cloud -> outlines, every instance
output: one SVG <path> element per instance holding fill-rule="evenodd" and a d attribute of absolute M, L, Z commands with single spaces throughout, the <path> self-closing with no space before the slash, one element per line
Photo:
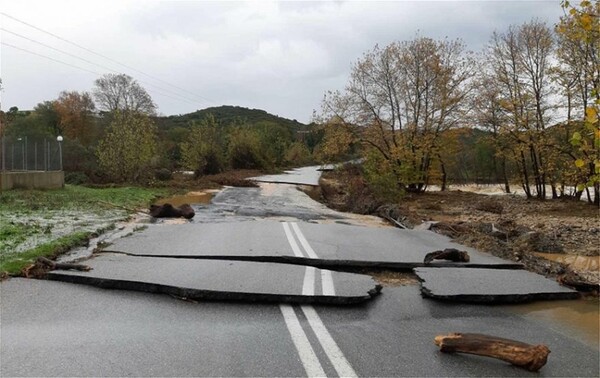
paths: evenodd
<path fill-rule="evenodd" d="M 343 89 L 352 63 L 376 44 L 385 45 L 393 41 L 411 39 L 417 34 L 437 38 L 463 38 L 470 49 L 479 50 L 486 44 L 494 30 L 504 30 L 511 24 L 518 24 L 535 17 L 555 24 L 561 12 L 559 1 L 494 1 L 442 2 L 416 1 L 374 2 L 370 1 L 324 2 L 280 2 L 130 1 L 23 1 L 4 2 L 4 12 L 61 36 L 162 80 L 158 81 L 65 43 L 3 16 L 3 27 L 102 65 L 98 67 L 2 32 L 2 41 L 103 74 L 112 69 L 125 72 L 137 78 L 150 92 L 164 114 L 186 113 L 204 107 L 228 104 L 260 108 L 287 117 L 307 122 L 327 89 Z M 2 101 L 4 107 L 32 108 L 36 103 L 56 98 L 61 90 L 92 90 L 95 75 L 2 45 L 2 76 L 5 88 Z"/>

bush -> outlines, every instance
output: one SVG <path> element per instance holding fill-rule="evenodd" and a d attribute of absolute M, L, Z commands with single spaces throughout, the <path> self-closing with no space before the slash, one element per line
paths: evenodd
<path fill-rule="evenodd" d="M 169 170 L 165 168 L 161 168 L 155 171 L 155 178 L 160 181 L 167 181 L 171 179 L 172 177 L 172 172 Z"/>
<path fill-rule="evenodd" d="M 65 175 L 65 182 L 66 184 L 75 185 L 80 185 L 85 184 L 89 182 L 89 178 L 88 177 L 85 173 L 81 172 L 66 172 Z"/>

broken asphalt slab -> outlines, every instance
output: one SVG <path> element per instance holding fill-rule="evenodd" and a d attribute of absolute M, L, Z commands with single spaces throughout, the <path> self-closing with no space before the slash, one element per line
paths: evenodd
<path fill-rule="evenodd" d="M 517 303 L 537 300 L 562 299 L 576 299 L 580 296 L 577 291 L 561 286 L 556 282 L 534 273 L 523 270 L 504 270 L 457 268 L 417 268 L 413 270 L 421 281 L 422 296 L 435 299 L 465 302 L 490 303 Z"/>
<path fill-rule="evenodd" d="M 92 268 L 90 272 L 67 271 L 53 271 L 48 273 L 47 279 L 89 285 L 110 289 L 118 289 L 167 294 L 193 300 L 210 300 L 256 302 L 313 303 L 343 305 L 365 302 L 378 294 L 382 288 L 369 276 L 358 274 L 337 272 L 295 265 L 236 261 L 212 260 L 195 260 L 137 257 L 115 254 L 103 254 L 84 262 Z"/>
<path fill-rule="evenodd" d="M 451 242 L 449 238 L 427 231 L 401 230 L 389 227 L 376 228 L 334 224 L 321 224 L 268 221 L 239 222 L 226 224 L 204 224 L 156 225 L 117 241 L 105 249 L 109 252 L 119 252 L 139 256 L 173 257 L 207 259 L 224 259 L 302 264 L 323 267 L 366 267 L 396 269 L 408 269 L 425 266 L 423 259 L 427 253 L 448 248 L 455 248 L 468 251 L 471 259 L 469 263 L 457 263 L 436 261 L 426 265 L 432 267 L 464 266 L 473 267 L 486 267 L 500 269 L 522 269 L 521 264 L 503 260 Z M 294 250 L 294 244 L 302 251 Z M 308 254 L 306 246 L 311 250 L 312 254 Z"/>
<path fill-rule="evenodd" d="M 285 174 L 267 175 L 249 178 L 251 180 L 261 182 L 291 184 L 315 186 L 319 186 L 319 179 L 322 173 L 323 166 L 309 166 L 286 171 Z"/>

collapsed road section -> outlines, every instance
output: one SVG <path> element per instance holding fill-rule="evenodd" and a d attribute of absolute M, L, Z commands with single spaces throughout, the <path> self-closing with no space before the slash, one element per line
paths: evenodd
<path fill-rule="evenodd" d="M 115 254 L 102 254 L 85 262 L 92 269 L 86 272 L 74 271 L 51 271 L 46 276 L 52 280 L 91 285 L 108 289 L 118 289 L 167 294 L 191 300 L 212 300 L 258 302 L 313 303 L 343 305 L 364 302 L 379 294 L 381 288 L 370 276 L 350 273 L 345 273 L 295 265 L 221 260 L 194 260 L 140 257 Z"/>
<path fill-rule="evenodd" d="M 556 282 L 534 273 L 523 270 L 508 270 L 457 268 L 445 268 L 441 269 L 429 268 L 416 268 L 415 272 L 422 283 L 421 293 L 428 298 L 466 302 L 491 303 L 507 303 L 526 302 L 541 299 L 575 299 L 580 296 L 577 291 L 561 286 Z"/>

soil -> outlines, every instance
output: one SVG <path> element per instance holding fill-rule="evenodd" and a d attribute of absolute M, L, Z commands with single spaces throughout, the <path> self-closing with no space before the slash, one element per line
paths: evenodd
<path fill-rule="evenodd" d="M 561 199 L 553 200 L 529 200 L 519 195 L 490 195 L 458 190 L 441 191 L 416 194 L 407 194 L 397 203 L 384 203 L 376 201 L 356 168 L 323 173 L 320 183 L 322 201 L 336 210 L 378 215 L 407 228 L 425 228 L 448 236 L 457 242 L 500 257 L 523 263 L 527 269 L 548 276 L 575 287 L 579 284 L 589 290 L 598 291 L 600 280 L 598 261 L 600 253 L 600 214 L 598 208 L 581 201 Z M 563 255 L 568 258 L 560 259 L 556 255 Z"/>

